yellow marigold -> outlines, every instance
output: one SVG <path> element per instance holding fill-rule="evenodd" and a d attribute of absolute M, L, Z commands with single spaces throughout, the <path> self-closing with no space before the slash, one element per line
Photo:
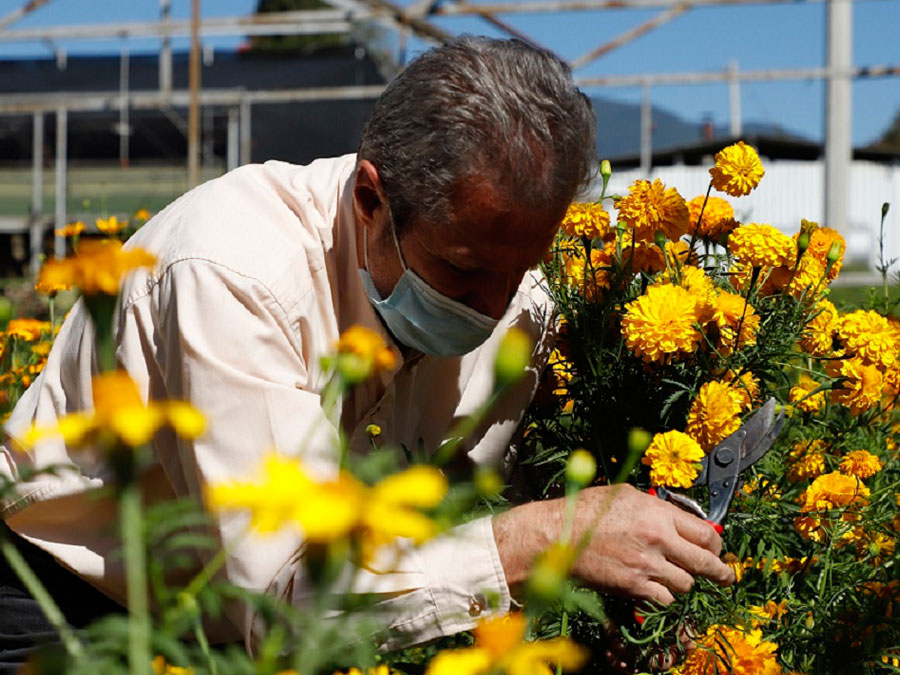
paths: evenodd
<path fill-rule="evenodd" d="M 870 491 L 857 477 L 845 475 L 838 472 L 833 472 L 817 477 L 800 497 L 802 513 L 821 512 L 837 508 L 844 508 L 852 505 L 863 506 L 867 503 Z"/>
<path fill-rule="evenodd" d="M 165 657 L 161 655 L 158 655 L 152 659 L 152 671 L 153 675 L 192 675 L 194 669 L 183 667 L 171 665 L 166 661 Z"/>
<path fill-rule="evenodd" d="M 787 612 L 787 600 L 782 600 L 779 604 L 770 599 L 762 606 L 751 605 L 749 608 L 752 615 L 763 622 L 767 622 L 773 620 L 780 620 Z"/>
<path fill-rule="evenodd" d="M 72 284 L 72 277 L 69 264 L 64 260 L 49 259 L 43 265 L 41 269 L 37 280 L 34 286 L 35 290 L 49 295 L 54 294 L 60 291 L 70 289 Z"/>
<path fill-rule="evenodd" d="M 756 188 L 765 172 L 756 150 L 742 141 L 725 148 L 716 154 L 714 167 L 709 170 L 713 186 L 716 190 L 736 197 L 746 195 Z"/>
<path fill-rule="evenodd" d="M 104 219 L 98 218 L 95 222 L 97 229 L 104 234 L 115 234 L 125 229 L 128 225 L 128 221 L 123 220 L 121 221 L 114 215 Z"/>
<path fill-rule="evenodd" d="M 133 220 L 145 222 L 149 220 L 153 216 L 146 208 L 142 208 L 133 213 Z"/>
<path fill-rule="evenodd" d="M 738 378 L 733 370 L 729 370 L 722 376 L 722 381 L 729 384 L 740 399 L 740 406 L 742 411 L 746 411 L 750 409 L 755 401 L 759 399 L 759 382 L 752 372 L 743 372 Z"/>
<path fill-rule="evenodd" d="M 561 272 L 569 286 L 579 291 L 587 301 L 597 301 L 601 299 L 602 290 L 609 288 L 609 270 L 611 263 L 611 257 L 609 251 L 605 248 L 592 247 L 590 254 L 590 264 L 584 248 L 580 246 L 568 247 L 563 251 L 563 268 Z"/>
<path fill-rule="evenodd" d="M 635 240 L 642 241 L 654 241 L 656 232 L 660 230 L 669 240 L 676 240 L 689 231 L 689 212 L 685 201 L 675 188 L 666 188 L 660 179 L 656 179 L 652 182 L 645 180 L 637 180 L 629 188 L 629 193 L 615 204 L 618 211 L 618 222 L 625 225 L 630 229 Z"/>
<path fill-rule="evenodd" d="M 686 433 L 698 441 L 703 450 L 707 452 L 740 427 L 741 397 L 730 384 L 711 380 L 702 386 L 688 413 Z"/>
<path fill-rule="evenodd" d="M 551 353 L 548 360 L 548 365 L 555 386 L 553 392 L 555 396 L 566 396 L 568 393 L 568 386 L 574 374 L 574 365 L 564 355 L 560 349 L 556 348 Z"/>
<path fill-rule="evenodd" d="M 548 664 L 558 665 L 564 670 L 578 670 L 588 658 L 588 651 L 568 638 L 556 638 L 533 642 L 524 642 L 526 621 L 521 613 L 512 613 L 505 616 L 481 621 L 473 631 L 474 645 L 469 648 L 441 651 L 430 662 L 425 675 L 486 675 L 490 673 L 512 675 L 550 675 L 554 672 Z"/>
<path fill-rule="evenodd" d="M 704 456 L 703 450 L 695 440 L 686 434 L 676 430 L 656 434 L 645 452 L 642 463 L 651 467 L 651 483 L 655 485 L 686 488 L 691 486 L 699 474 L 702 468 L 701 462 Z"/>
<path fill-rule="evenodd" d="M 722 555 L 722 561 L 731 568 L 735 576 L 735 581 L 740 582 L 748 569 L 752 569 L 753 565 L 752 558 L 747 558 L 743 561 L 739 560 L 736 555 L 730 552 L 728 552 Z"/>
<path fill-rule="evenodd" d="M 38 287 L 77 286 L 87 295 L 103 294 L 116 295 L 123 277 L 128 273 L 140 267 L 152 267 L 155 262 L 155 257 L 140 249 L 123 250 L 121 241 L 105 239 L 87 239 L 80 242 L 76 255 L 63 260 L 47 261 L 41 271 L 38 282 Z"/>
<path fill-rule="evenodd" d="M 803 257 L 814 257 L 822 263 L 823 268 L 827 266 L 827 255 L 833 244 L 837 241 L 839 252 L 839 256 L 830 269 L 828 273 L 828 280 L 832 280 L 836 278 L 841 270 L 843 262 L 843 258 L 846 248 L 846 244 L 844 239 L 838 231 L 827 227 L 817 227 L 811 233 L 809 246 Z M 795 236 L 795 240 L 799 237 L 799 233 Z"/>
<path fill-rule="evenodd" d="M 616 241 L 606 242 L 606 252 L 610 257 L 617 256 L 622 265 L 623 269 L 633 273 L 642 272 L 653 274 L 664 270 L 666 266 L 664 253 L 653 241 L 633 241 L 630 233 L 625 232 L 618 242 L 618 249 Z"/>
<path fill-rule="evenodd" d="M 684 662 L 671 671 L 675 675 L 718 675 L 722 673 L 732 673 L 736 675 L 782 675 L 782 670 L 777 661 L 777 643 L 762 640 L 762 631 L 758 629 L 746 630 L 715 623 L 708 628 L 705 634 L 695 639 L 696 646 L 688 655 Z"/>
<path fill-rule="evenodd" d="M 720 291 L 715 298 L 713 318 L 718 328 L 719 338 L 718 349 L 721 354 L 726 355 L 737 349 L 756 343 L 756 335 L 760 322 L 760 317 L 744 297 L 725 291 Z"/>
<path fill-rule="evenodd" d="M 839 385 L 831 391 L 831 398 L 832 402 L 841 404 L 849 408 L 850 412 L 855 415 L 877 406 L 881 398 L 883 378 L 881 372 L 874 366 L 866 364 L 858 356 L 853 358 L 831 361 L 826 364 L 826 371 L 829 376 L 835 378 L 843 378 Z"/>
<path fill-rule="evenodd" d="M 750 223 L 736 228 L 730 235 L 728 239 L 728 247 L 730 251 L 741 263 L 754 267 L 777 267 L 793 264 L 796 254 L 796 246 L 792 239 L 775 228 L 767 224 Z"/>
<path fill-rule="evenodd" d="M 819 517 L 802 515 L 795 517 L 793 523 L 795 531 L 803 538 L 815 542 L 822 542 L 825 538 L 826 532 L 822 525 L 822 521 Z"/>
<path fill-rule="evenodd" d="M 397 357 L 393 349 L 388 347 L 383 337 L 375 331 L 364 326 L 354 324 L 342 333 L 336 345 L 338 355 L 335 364 L 338 371 L 350 383 L 360 382 L 375 373 L 393 370 L 396 366 Z"/>
<path fill-rule="evenodd" d="M 836 335 L 848 354 L 860 357 L 864 363 L 877 366 L 881 369 L 886 369 L 897 363 L 897 355 L 900 348 L 894 328 L 883 316 L 872 310 L 858 310 L 842 316 L 836 321 Z"/>
<path fill-rule="evenodd" d="M 872 476 L 883 468 L 883 464 L 879 457 L 863 449 L 848 452 L 841 460 L 839 467 L 840 472 L 849 475 L 855 476 L 861 479 L 865 479 Z"/>
<path fill-rule="evenodd" d="M 837 327 L 838 312 L 834 305 L 828 300 L 822 299 L 815 306 L 812 311 L 813 318 L 806 324 L 799 343 L 803 351 L 814 356 L 827 356 L 832 354 L 835 331 Z"/>
<path fill-rule="evenodd" d="M 825 391 L 820 391 L 814 394 L 812 394 L 821 384 L 804 373 L 799 376 L 798 383 L 790 389 L 789 396 L 789 402 L 795 404 L 796 408 L 804 412 L 813 413 L 820 411 L 823 407 L 825 403 Z"/>
<path fill-rule="evenodd" d="M 8 322 L 6 333 L 8 337 L 17 337 L 25 341 L 31 342 L 39 340 L 42 335 L 50 333 L 52 329 L 50 323 L 31 318 L 23 318 L 19 319 L 13 319 Z"/>
<path fill-rule="evenodd" d="M 636 355 L 649 362 L 661 362 L 689 354 L 695 350 L 701 338 L 701 334 L 696 326 L 699 310 L 697 297 L 685 289 L 671 284 L 649 286 L 645 294 L 627 304 L 622 323 L 622 333 L 630 350 Z"/>
<path fill-rule="evenodd" d="M 825 281 L 825 265 L 815 258 L 803 255 L 796 269 L 792 271 L 789 281 L 785 287 L 785 292 L 796 299 L 804 299 L 813 298 L 820 294 Z"/>
<path fill-rule="evenodd" d="M 609 229 L 610 215 L 599 203 L 573 203 L 568 208 L 561 225 L 562 232 L 569 236 L 594 239 L 603 237 Z"/>
<path fill-rule="evenodd" d="M 690 231 L 693 235 L 695 227 L 697 236 L 709 239 L 716 240 L 734 230 L 740 224 L 736 221 L 733 208 L 725 199 L 715 196 L 709 196 L 704 209 L 703 206 L 706 195 L 700 195 L 687 202 L 689 213 Z"/>
<path fill-rule="evenodd" d="M 85 231 L 86 227 L 85 222 L 77 221 L 72 223 L 69 223 L 61 228 L 54 229 L 54 235 L 62 237 L 74 237 L 80 235 Z"/>
<path fill-rule="evenodd" d="M 125 371 L 112 371 L 95 376 L 92 381 L 94 412 L 75 412 L 58 419 L 55 425 L 33 427 L 22 441 L 28 447 L 47 437 L 61 436 L 69 447 L 80 447 L 93 442 L 99 433 L 111 432 L 124 444 L 134 447 L 147 443 L 161 427 L 169 426 L 179 435 L 185 438 L 196 438 L 204 432 L 205 424 L 203 416 L 185 401 L 152 401 L 145 405 L 135 383 Z"/>
<path fill-rule="evenodd" d="M 825 471 L 825 446 L 821 441 L 816 440 L 812 441 L 795 443 L 789 455 L 787 477 L 791 482 L 795 483 L 822 475 Z"/>

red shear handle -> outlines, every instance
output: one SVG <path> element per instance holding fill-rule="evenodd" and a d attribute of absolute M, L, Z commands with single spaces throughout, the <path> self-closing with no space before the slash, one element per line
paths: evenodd
<path fill-rule="evenodd" d="M 707 519 L 706 522 L 709 523 L 720 536 L 724 533 L 724 528 L 721 524 Z M 648 493 L 650 496 L 659 497 L 658 491 L 654 487 L 648 488 Z"/>

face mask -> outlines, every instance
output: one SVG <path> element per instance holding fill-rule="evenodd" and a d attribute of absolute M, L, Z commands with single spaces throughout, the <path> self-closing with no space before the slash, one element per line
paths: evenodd
<path fill-rule="evenodd" d="M 469 352 L 486 341 L 497 325 L 498 321 L 439 293 L 406 266 L 392 222 L 391 231 L 404 271 L 393 290 L 387 298 L 382 299 L 376 288 L 368 269 L 367 228 L 364 232 L 364 246 L 365 268 L 358 271 L 370 300 L 395 338 L 405 345 L 426 354 L 443 357 L 458 356 Z"/>

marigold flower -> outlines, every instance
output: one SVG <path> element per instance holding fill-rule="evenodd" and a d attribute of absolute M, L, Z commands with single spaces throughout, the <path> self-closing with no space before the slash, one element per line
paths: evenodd
<path fill-rule="evenodd" d="M 145 222 L 149 220 L 153 216 L 146 208 L 142 208 L 133 213 L 133 220 Z"/>
<path fill-rule="evenodd" d="M 75 222 L 69 223 L 62 227 L 54 230 L 54 235 L 61 237 L 73 237 L 78 236 L 84 232 L 86 228 L 85 222 L 77 221 Z"/>
<path fill-rule="evenodd" d="M 824 269 L 828 264 L 828 253 L 833 244 L 837 244 L 839 255 L 828 271 L 827 277 L 830 282 L 837 277 L 842 267 L 846 244 L 844 239 L 838 231 L 827 227 L 817 227 L 811 231 L 809 246 L 803 257 L 813 257 L 821 262 Z M 799 233 L 795 237 L 795 241 L 799 234 Z"/>
<path fill-rule="evenodd" d="M 841 473 L 854 476 L 861 479 L 865 479 L 874 475 L 883 468 L 883 463 L 878 456 L 871 453 L 864 449 L 859 449 L 847 453 L 841 460 L 839 467 Z"/>
<path fill-rule="evenodd" d="M 695 440 L 686 434 L 676 430 L 656 434 L 645 452 L 642 463 L 651 467 L 651 483 L 655 485 L 686 488 L 691 486 L 700 473 L 702 467 L 700 463 L 704 456 L 703 450 Z"/>
<path fill-rule="evenodd" d="M 274 532 L 288 525 L 299 527 L 308 541 L 322 543 L 338 540 L 354 534 L 361 538 L 364 559 L 370 560 L 377 548 L 401 537 L 421 543 L 436 534 L 436 524 L 419 510 L 436 507 L 447 492 L 447 481 L 435 467 L 420 465 L 387 477 L 370 489 L 347 472 L 339 471 L 335 477 L 317 481 L 302 460 L 270 453 L 263 460 L 261 475 L 254 481 L 216 484 L 206 487 L 205 500 L 211 511 L 249 510 L 252 529 L 262 533 Z"/>
<path fill-rule="evenodd" d="M 836 322 L 836 335 L 848 354 L 859 356 L 864 363 L 877 366 L 883 370 L 895 365 L 900 347 L 895 330 L 885 317 L 872 310 L 858 310 L 842 316 Z"/>
<path fill-rule="evenodd" d="M 705 195 L 700 195 L 687 202 L 689 213 L 690 231 L 693 235 L 696 227 L 696 235 L 708 239 L 717 240 L 723 235 L 727 235 L 739 225 L 735 218 L 733 207 L 724 199 L 716 196 L 711 196 L 707 199 Z M 706 199 L 706 205 L 703 209 L 704 201 Z"/>
<path fill-rule="evenodd" d="M 825 471 L 825 444 L 819 440 L 796 443 L 789 455 L 788 471 L 787 476 L 791 482 L 795 483 L 822 475 Z"/>
<path fill-rule="evenodd" d="M 760 322 L 760 317 L 744 297 L 725 291 L 720 291 L 715 298 L 713 317 L 719 332 L 719 351 L 722 355 L 726 355 L 747 345 L 756 344 L 756 335 Z"/>
<path fill-rule="evenodd" d="M 779 604 L 770 599 L 762 606 L 750 605 L 750 613 L 763 622 L 769 621 L 773 619 L 778 620 L 787 613 L 787 600 L 782 600 Z"/>
<path fill-rule="evenodd" d="M 813 318 L 807 323 L 800 340 L 799 344 L 802 350 L 814 356 L 827 356 L 832 354 L 835 331 L 837 325 L 838 311 L 830 301 L 823 299 L 815 305 Z"/>
<path fill-rule="evenodd" d="M 25 436 L 23 443 L 28 448 L 46 437 L 61 436 L 69 447 L 81 447 L 92 442 L 102 432 L 111 432 L 124 444 L 135 447 L 148 443 L 161 427 L 169 426 L 179 435 L 185 438 L 196 438 L 204 432 L 205 424 L 203 416 L 185 401 L 154 401 L 144 405 L 136 384 L 125 371 L 112 371 L 95 376 L 92 381 L 92 389 L 94 408 L 93 412 L 76 412 L 58 419 L 56 424 L 47 427 L 35 426 Z"/>
<path fill-rule="evenodd" d="M 804 255 L 801 259 L 799 264 L 790 276 L 790 280 L 785 287 L 787 294 L 797 299 L 817 296 L 826 277 L 824 264 L 816 258 Z"/>
<path fill-rule="evenodd" d="M 702 386 L 688 413 L 686 432 L 698 442 L 704 451 L 708 452 L 724 439 L 740 427 L 741 398 L 729 383 L 710 381 Z"/>
<path fill-rule="evenodd" d="M 121 241 L 105 239 L 87 239 L 80 242 L 75 256 L 62 260 L 48 261 L 41 270 L 36 288 L 41 290 L 77 286 L 87 295 L 103 294 L 116 295 L 123 277 L 128 273 L 140 267 L 152 267 L 155 262 L 155 257 L 140 249 L 123 250 Z"/>
<path fill-rule="evenodd" d="M 752 372 L 747 371 L 742 373 L 740 377 L 736 377 L 736 372 L 729 370 L 722 376 L 722 381 L 729 384 L 739 398 L 741 410 L 746 411 L 750 409 L 755 401 L 759 399 L 759 382 Z"/>
<path fill-rule="evenodd" d="M 830 377 L 843 379 L 838 388 L 832 389 L 831 396 L 832 402 L 841 404 L 849 408 L 850 412 L 855 415 L 877 406 L 881 398 L 883 378 L 881 372 L 874 366 L 866 364 L 863 360 L 858 357 L 853 358 L 831 361 L 826 364 L 826 372 Z"/>
<path fill-rule="evenodd" d="M 776 657 L 777 643 L 762 640 L 762 631 L 758 629 L 746 630 L 715 623 L 708 628 L 705 634 L 695 639 L 696 648 L 692 650 L 682 664 L 671 671 L 674 675 L 716 675 L 727 672 L 739 675 L 782 675 L 782 670 Z"/>
<path fill-rule="evenodd" d="M 104 219 L 98 218 L 95 222 L 97 229 L 101 232 L 108 235 L 120 232 L 128 226 L 128 221 L 120 221 L 114 214 L 108 218 Z"/>
<path fill-rule="evenodd" d="M 871 491 L 855 476 L 849 476 L 834 471 L 816 478 L 800 497 L 802 513 L 819 512 L 856 505 L 865 506 Z"/>
<path fill-rule="evenodd" d="M 716 190 L 736 197 L 746 195 L 756 188 L 765 172 L 756 150 L 742 141 L 722 149 L 715 157 L 715 166 L 709 170 L 713 186 Z"/>
<path fill-rule="evenodd" d="M 750 223 L 736 228 L 730 235 L 728 239 L 728 247 L 732 254 L 742 263 L 754 267 L 776 267 L 793 264 L 795 256 L 795 244 L 792 239 L 775 228 L 767 224 Z"/>
<path fill-rule="evenodd" d="M 181 667 L 170 664 L 166 661 L 165 657 L 161 655 L 156 655 L 152 661 L 152 671 L 153 675 L 190 675 L 194 672 L 192 668 Z"/>
<path fill-rule="evenodd" d="M 51 323 L 31 318 L 22 318 L 20 319 L 13 319 L 8 322 L 6 331 L 6 335 L 10 337 L 17 337 L 25 341 L 30 342 L 40 340 L 42 335 L 51 333 Z"/>
<path fill-rule="evenodd" d="M 653 241 L 633 241 L 630 232 L 625 232 L 618 242 L 618 254 L 623 268 L 633 273 L 642 272 L 653 274 L 666 269 L 665 253 Z M 606 244 L 606 252 L 611 260 L 617 253 L 617 241 L 611 241 Z"/>
<path fill-rule="evenodd" d="M 353 325 L 342 333 L 336 345 L 337 357 L 335 364 L 338 371 L 349 383 L 356 383 L 364 380 L 375 373 L 393 370 L 396 366 L 397 358 L 395 353 L 386 343 L 383 337 L 375 331 L 360 325 Z"/>
<path fill-rule="evenodd" d="M 564 234 L 575 237 L 583 237 L 594 239 L 603 237 L 609 229 L 610 215 L 599 203 L 573 203 L 568 208 L 561 225 L 561 229 Z"/>
<path fill-rule="evenodd" d="M 610 288 L 609 271 L 611 263 L 611 253 L 605 248 L 592 247 L 590 254 L 590 263 L 588 263 L 588 257 L 583 247 L 579 246 L 563 249 L 563 268 L 562 273 L 569 286 L 579 291 L 587 301 L 596 301 L 600 299 L 602 289 Z"/>
<path fill-rule="evenodd" d="M 818 393 L 811 395 L 821 384 L 804 373 L 799 376 L 798 383 L 790 389 L 789 396 L 789 402 L 793 403 L 801 412 L 814 413 L 820 411 L 823 407 L 825 403 L 825 391 L 819 391 Z"/>
<path fill-rule="evenodd" d="M 667 188 L 658 178 L 652 182 L 645 180 L 637 180 L 629 188 L 629 193 L 615 204 L 618 211 L 618 222 L 630 228 L 633 238 L 638 241 L 654 241 L 656 231 L 661 231 L 669 240 L 676 240 L 689 231 L 689 211 L 684 200 L 675 188 Z"/>
<path fill-rule="evenodd" d="M 636 355 L 649 362 L 661 362 L 694 352 L 702 336 L 696 325 L 699 319 L 699 305 L 697 297 L 685 289 L 671 284 L 649 286 L 645 294 L 627 304 L 622 323 L 622 333 L 630 350 Z"/>
<path fill-rule="evenodd" d="M 527 620 L 519 613 L 512 613 L 505 616 L 484 620 L 473 631 L 475 641 L 473 646 L 469 648 L 441 651 L 433 658 L 426 671 L 426 675 L 484 675 L 488 673 L 512 675 L 551 675 L 553 671 L 548 664 L 558 665 L 564 670 L 572 670 L 580 668 L 588 658 L 588 651 L 568 638 L 556 638 L 533 642 L 523 642 Z"/>

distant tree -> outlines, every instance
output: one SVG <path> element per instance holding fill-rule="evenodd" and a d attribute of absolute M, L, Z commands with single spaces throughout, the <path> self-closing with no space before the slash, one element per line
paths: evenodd
<path fill-rule="evenodd" d="M 338 33 L 327 33 L 312 35 L 283 35 L 263 36 L 252 38 L 250 52 L 254 53 L 294 55 L 298 53 L 307 53 L 322 48 L 342 46 L 350 42 L 348 36 Z M 316 10 L 333 8 L 322 0 L 258 0 L 256 12 L 261 13 L 306 10 Z"/>
<path fill-rule="evenodd" d="M 900 150 L 900 110 L 898 110 L 892 122 L 881 137 L 872 146 L 880 149 L 896 149 Z"/>

